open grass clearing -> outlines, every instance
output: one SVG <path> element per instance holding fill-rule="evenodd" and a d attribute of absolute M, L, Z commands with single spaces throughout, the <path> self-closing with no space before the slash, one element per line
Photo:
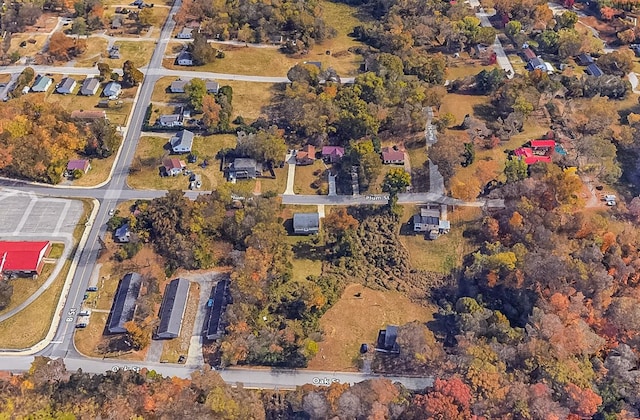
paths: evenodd
<path fill-rule="evenodd" d="M 71 264 L 68 259 L 64 264 L 63 268 L 58 276 L 48 289 L 41 294 L 36 300 L 24 309 L 12 317 L 0 323 L 0 348 L 11 349 L 24 349 L 32 346 L 42 340 L 46 335 L 50 327 L 53 316 L 67 275 Z"/>
<path fill-rule="evenodd" d="M 500 68 L 496 65 L 485 65 L 481 64 L 479 60 L 453 60 L 453 64 L 447 67 L 446 74 L 446 78 L 450 80 L 461 79 L 470 76 L 474 76 L 479 73 L 483 70 L 490 71 L 496 68 Z"/>
<path fill-rule="evenodd" d="M 45 264 L 40 275 L 35 279 L 31 277 L 18 277 L 20 278 L 6 280 L 13 286 L 13 292 L 9 303 L 0 313 L 3 314 L 8 312 L 24 302 L 37 290 L 43 285 L 50 276 L 56 264 Z"/>
<path fill-rule="evenodd" d="M 41 51 L 44 47 L 47 37 L 45 34 L 40 35 L 36 35 L 28 33 L 17 33 L 11 35 L 11 45 L 8 52 L 10 54 L 17 51 L 21 57 L 26 57 L 33 56 Z M 25 47 L 20 47 L 21 42 L 26 42 Z M 28 41 L 30 41 L 37 41 L 34 43 Z"/>
<path fill-rule="evenodd" d="M 107 48 L 108 44 L 107 40 L 101 38 L 91 37 L 85 40 L 87 47 L 83 54 L 75 58 L 75 67 L 93 67 L 97 64 L 94 63 L 101 61 L 102 58 L 107 57 Z"/>
<path fill-rule="evenodd" d="M 179 337 L 165 341 L 163 345 L 163 350 L 160 359 L 162 362 L 177 363 L 180 356 L 183 355 L 187 357 L 196 317 L 197 311 L 201 309 L 199 304 L 200 290 L 200 284 L 191 281 L 189 291 L 188 298 L 184 315 L 182 319 L 182 324 Z"/>
<path fill-rule="evenodd" d="M 474 114 L 474 108 L 475 106 L 488 104 L 490 100 L 487 96 L 459 94 L 455 93 L 449 93 L 443 97 L 442 105 L 439 110 L 439 114 L 450 113 L 455 116 L 455 121 L 454 125 L 458 125 L 461 124 L 465 116 Z"/>
<path fill-rule="evenodd" d="M 385 328 L 387 324 L 401 325 L 414 321 L 427 322 L 432 320 L 435 309 L 419 305 L 412 302 L 406 297 L 396 291 L 379 291 L 370 289 L 358 284 L 351 284 L 345 290 L 340 300 L 321 317 L 320 324 L 324 332 L 323 341 L 319 342 L 319 352 L 309 363 L 308 368 L 312 370 L 336 371 L 355 371 L 361 343 L 369 343 L 373 348 L 379 330 Z"/>
<path fill-rule="evenodd" d="M 300 166 L 296 164 L 294 183 L 294 192 L 297 194 L 318 194 L 318 189 L 311 186 L 311 184 L 319 179 L 328 184 L 328 177 L 322 178 L 322 173 L 325 173 L 326 167 L 321 159 L 317 159 L 312 165 Z"/>
<path fill-rule="evenodd" d="M 153 41 L 145 42 L 147 41 L 116 41 L 114 45 L 120 47 L 120 59 L 109 59 L 107 54 L 104 55 L 105 59 L 103 61 L 111 66 L 112 69 L 121 68 L 126 60 L 131 60 L 137 68 L 147 65 L 150 60 L 156 45 Z"/>
<path fill-rule="evenodd" d="M 178 94 L 170 93 L 168 90 L 172 82 L 178 79 L 175 77 L 162 77 L 155 83 L 153 91 L 151 101 L 154 102 L 162 102 L 166 103 L 171 102 L 180 102 L 188 100 L 185 94 Z"/>
<path fill-rule="evenodd" d="M 161 177 L 159 168 L 162 164 L 163 158 L 170 156 L 166 148 L 170 135 L 163 137 L 142 137 L 139 141 L 132 166 L 133 171 L 128 178 L 128 183 L 132 188 L 143 189 L 188 189 L 188 177 L 180 175 L 173 177 Z M 235 135 L 215 135 L 206 137 L 196 136 L 194 140 L 193 152 L 198 155 L 198 164 L 206 158 L 210 164 L 204 169 L 197 164 L 187 164 L 188 169 L 202 176 L 202 190 L 211 190 L 225 182 L 224 175 L 220 170 L 219 161 L 215 159 L 217 152 L 223 148 L 235 147 L 236 139 Z M 186 162 L 187 155 L 171 155 L 171 157 L 177 157 Z"/>
<path fill-rule="evenodd" d="M 448 212 L 448 219 L 451 223 L 451 229 L 449 233 L 433 241 L 426 240 L 424 234 L 408 235 L 399 235 L 401 243 L 409 252 L 411 266 L 417 269 L 439 273 L 448 274 L 453 270 L 462 266 L 464 256 L 476 250 L 477 246 L 464 236 L 464 231 L 472 227 L 482 216 L 481 209 L 469 207 L 460 207 Z M 420 210 L 417 206 L 404 206 L 404 220 L 408 220 Z"/>
<path fill-rule="evenodd" d="M 233 97 L 232 102 L 233 108 L 232 121 L 238 116 L 242 116 L 245 120 L 249 122 L 254 120 L 261 116 L 266 116 L 265 109 L 271 102 L 277 88 L 277 84 L 237 81 L 219 80 L 220 86 L 229 85 L 233 90 Z"/>
<path fill-rule="evenodd" d="M 302 235 L 294 235 L 290 232 L 285 241 L 292 246 L 294 257 L 291 261 L 292 265 L 292 275 L 294 280 L 303 280 L 310 276 L 320 276 L 322 273 L 322 262 L 324 258 L 323 244 L 314 242 L 320 237 L 313 235 L 306 236 Z M 288 220 L 287 226 L 291 229 L 291 219 L 294 213 L 317 212 L 317 206 L 295 206 L 297 209 L 290 209 L 288 205 L 286 211 L 282 213 Z"/>

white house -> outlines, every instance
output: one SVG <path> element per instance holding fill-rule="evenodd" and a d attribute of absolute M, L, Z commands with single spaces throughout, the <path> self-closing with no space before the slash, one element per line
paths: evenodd
<path fill-rule="evenodd" d="M 190 153 L 192 148 L 194 136 L 193 132 L 186 130 L 182 130 L 175 134 L 170 140 L 171 149 L 173 153 Z"/>

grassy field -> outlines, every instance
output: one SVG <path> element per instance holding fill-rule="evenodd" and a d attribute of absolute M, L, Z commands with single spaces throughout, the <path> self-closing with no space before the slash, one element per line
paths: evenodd
<path fill-rule="evenodd" d="M 220 86 L 229 85 L 233 90 L 233 98 L 232 102 L 233 108 L 232 121 L 238 116 L 242 116 L 247 121 L 252 121 L 261 116 L 266 116 L 265 107 L 269 105 L 276 91 L 276 84 L 220 80 Z"/>
<path fill-rule="evenodd" d="M 464 256 L 474 251 L 476 247 L 464 235 L 464 231 L 469 228 L 483 216 L 479 208 L 461 207 L 449 212 L 448 217 L 451 223 L 451 230 L 449 234 L 443 235 L 434 241 L 425 240 L 424 235 L 399 235 L 400 240 L 404 247 L 408 250 L 412 267 L 422 270 L 448 274 L 453 269 L 461 267 Z M 405 220 L 418 211 L 416 206 L 404 206 Z"/>
<path fill-rule="evenodd" d="M 292 265 L 293 279 L 300 280 L 305 280 L 309 275 L 318 276 L 322 274 L 322 265 L 323 255 L 320 250 L 314 253 L 312 244 L 313 236 L 298 236 L 289 234 L 286 238 L 286 243 L 290 244 L 293 248 L 294 253 L 294 257 L 291 261 Z M 287 224 L 290 228 L 291 219 L 294 212 L 317 212 L 317 206 L 288 206 L 283 213 L 283 218 L 289 219 Z"/>
<path fill-rule="evenodd" d="M 105 54 L 104 62 L 108 64 L 113 68 L 121 68 L 126 60 L 131 60 L 137 68 L 148 64 L 151 58 L 156 43 L 152 41 L 147 42 L 139 41 L 117 41 L 113 44 L 120 47 L 120 59 L 109 59 L 107 54 Z"/>
<path fill-rule="evenodd" d="M 162 158 L 169 156 L 168 151 L 164 148 L 168 141 L 168 137 L 143 137 L 140 141 L 134 157 L 133 167 L 135 171 L 128 177 L 128 183 L 132 188 L 145 189 L 188 189 L 188 178 L 184 176 L 168 177 L 159 177 L 159 168 L 162 164 Z M 193 149 L 197 154 L 200 162 L 206 157 L 209 161 L 210 165 L 203 169 L 195 164 L 187 165 L 189 169 L 202 176 L 202 190 L 211 190 L 221 183 L 225 182 L 223 174 L 219 169 L 219 162 L 213 158 L 221 148 L 235 147 L 236 138 L 232 135 L 217 135 L 205 137 L 195 136 Z M 186 161 L 186 155 L 179 158 Z"/>
<path fill-rule="evenodd" d="M 449 112 L 455 116 L 455 125 L 459 125 L 467 114 L 474 115 L 474 106 L 481 105 L 489 103 L 489 99 L 487 96 L 471 95 L 467 95 L 452 93 L 448 93 L 443 99 L 442 104 L 439 110 L 440 115 L 441 114 Z"/>
<path fill-rule="evenodd" d="M 193 331 L 194 323 L 199 306 L 200 284 L 193 282 L 190 283 L 189 294 L 185 312 L 183 319 L 179 337 L 174 339 L 164 341 L 163 349 L 160 360 L 170 363 L 176 363 L 181 355 L 187 356 Z"/>
<path fill-rule="evenodd" d="M 479 73 L 483 70 L 489 71 L 495 68 L 500 68 L 496 65 L 483 65 L 476 60 L 452 60 L 454 61 L 451 66 L 448 67 L 446 73 L 446 78 L 451 80 L 460 79 L 470 76 L 473 76 Z"/>
<path fill-rule="evenodd" d="M 169 87 L 173 81 L 178 80 L 174 77 L 162 77 L 155 83 L 151 99 L 152 102 L 172 102 L 180 100 L 181 101 L 186 101 L 187 98 L 185 94 L 173 94 L 168 92 Z"/>
<path fill-rule="evenodd" d="M 108 44 L 107 40 L 102 38 L 86 38 L 87 46 L 86 51 L 75 59 L 75 67 L 94 67 L 96 62 L 101 61 L 100 59 L 108 56 L 107 52 L 107 48 Z"/>
<path fill-rule="evenodd" d="M 317 189 L 312 187 L 311 184 L 319 178 L 319 175 L 313 175 L 317 171 L 325 172 L 325 166 L 321 159 L 317 159 L 313 165 L 301 166 L 296 166 L 294 182 L 294 192 L 297 194 L 317 194 Z M 324 177 L 323 181 L 328 183 L 328 178 Z"/>
<path fill-rule="evenodd" d="M 324 314 L 320 321 L 321 326 L 324 332 L 324 339 L 319 344 L 319 352 L 309 363 L 308 368 L 314 370 L 323 370 L 328 371 L 337 370 L 356 371 L 355 362 L 359 354 L 359 347 L 361 343 L 375 343 L 378 331 L 388 324 L 402 325 L 415 320 L 426 322 L 432 320 L 434 309 L 415 304 L 398 292 L 390 291 L 376 291 L 357 284 L 352 284 L 346 288 L 340 300 Z"/>
<path fill-rule="evenodd" d="M 67 275 L 70 267 L 70 261 L 66 261 L 62 270 L 50 287 L 31 304 L 14 316 L 0 323 L 0 348 L 17 349 L 22 349 L 30 347 L 43 339 L 46 335 L 48 331 Z"/>
<path fill-rule="evenodd" d="M 19 278 L 7 280 L 13 287 L 13 292 L 9 303 L 0 313 L 1 314 L 8 312 L 24 302 L 37 290 L 44 284 L 51 274 L 55 266 L 54 264 L 45 264 L 41 273 L 36 280 L 30 277 L 26 278 Z"/>
<path fill-rule="evenodd" d="M 105 159 L 91 159 L 91 170 L 79 179 L 73 181 L 73 186 L 94 186 L 106 180 L 109 174 L 115 160 L 116 152 L 114 152 L 111 156 Z"/>
<path fill-rule="evenodd" d="M 21 57 L 32 56 L 41 51 L 47 39 L 47 35 L 36 35 L 21 33 L 16 33 L 11 36 L 11 45 L 8 52 L 10 54 L 16 51 L 20 54 Z M 24 47 L 20 47 L 20 45 L 23 41 L 27 41 L 29 40 L 34 40 L 37 42 L 33 43 L 27 42 Z"/>

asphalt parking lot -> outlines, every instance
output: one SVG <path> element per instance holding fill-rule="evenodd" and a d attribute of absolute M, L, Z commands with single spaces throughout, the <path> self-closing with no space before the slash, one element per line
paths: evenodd
<path fill-rule="evenodd" d="M 48 238 L 63 237 L 70 238 L 83 212 L 83 207 L 81 201 L 38 196 L 12 189 L 0 189 L 0 238 L 9 239 L 16 239 L 34 237 Z"/>

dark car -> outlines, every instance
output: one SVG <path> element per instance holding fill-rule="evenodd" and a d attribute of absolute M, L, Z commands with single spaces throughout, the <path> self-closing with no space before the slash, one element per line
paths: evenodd
<path fill-rule="evenodd" d="M 186 357 L 184 355 L 180 355 L 182 356 L 179 356 L 178 361 L 179 364 L 182 364 L 186 362 Z"/>
<path fill-rule="evenodd" d="M 85 323 L 78 323 L 77 325 L 76 323 L 76 328 L 86 328 L 87 326 L 87 324 Z"/>
<path fill-rule="evenodd" d="M 360 347 L 360 353 L 363 354 L 367 353 L 368 351 L 368 344 L 364 343 L 362 343 Z"/>
<path fill-rule="evenodd" d="M 98 291 L 98 288 L 95 286 L 90 286 L 92 287 L 88 287 L 87 290 L 89 292 L 94 292 Z"/>

